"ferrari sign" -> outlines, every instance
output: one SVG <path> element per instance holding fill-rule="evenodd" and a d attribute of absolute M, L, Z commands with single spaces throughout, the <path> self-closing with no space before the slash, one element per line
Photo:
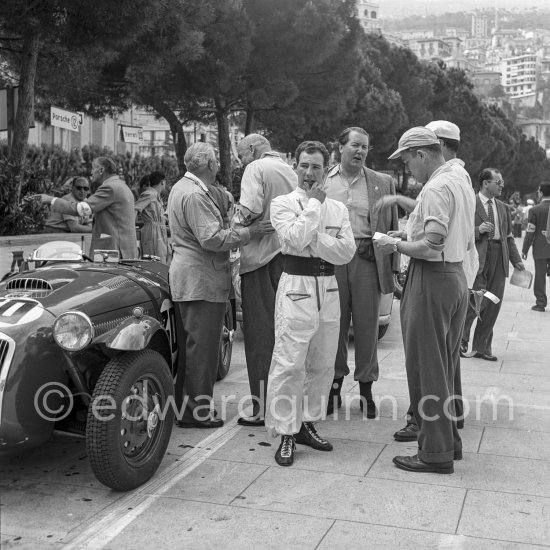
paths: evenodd
<path fill-rule="evenodd" d="M 78 132 L 80 128 L 82 121 L 82 115 L 79 113 L 75 113 L 51 106 L 51 125 L 66 129 L 72 131 Z"/>
<path fill-rule="evenodd" d="M 142 127 L 129 126 L 125 125 L 120 125 L 120 135 L 121 141 L 126 142 L 124 143 L 138 144 L 143 140 Z"/>

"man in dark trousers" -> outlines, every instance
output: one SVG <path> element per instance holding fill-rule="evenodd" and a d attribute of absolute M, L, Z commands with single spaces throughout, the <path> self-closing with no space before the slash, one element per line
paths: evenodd
<path fill-rule="evenodd" d="M 550 244 L 548 240 L 547 230 L 550 206 L 550 182 L 544 182 L 540 185 L 539 192 L 541 195 L 541 203 L 530 209 L 528 223 L 522 251 L 522 258 L 527 260 L 527 255 L 530 247 L 532 246 L 532 251 L 535 267 L 534 293 L 536 300 L 536 304 L 530 309 L 540 312 L 544 312 L 547 305 L 546 284 L 546 277 L 550 275 Z"/>
<path fill-rule="evenodd" d="M 406 284 L 401 303 L 401 320 L 407 377 L 411 407 L 418 424 L 418 454 L 411 456 L 397 456 L 392 460 L 398 468 L 412 472 L 431 472 L 450 475 L 454 470 L 453 460 L 462 459 L 462 442 L 458 431 L 454 399 L 455 371 L 459 363 L 460 339 L 468 302 L 468 287 L 462 263 L 467 254 L 474 218 L 473 201 L 463 173 L 445 161 L 438 138 L 429 128 L 416 127 L 405 132 L 399 141 L 398 148 L 389 158 L 401 158 L 406 167 L 423 187 L 420 200 L 410 216 L 409 239 L 404 241 L 389 235 L 382 235 L 374 243 L 383 254 L 398 252 L 411 256 Z"/>
<path fill-rule="evenodd" d="M 500 301 L 496 304 L 487 298 L 483 300 L 478 321 L 475 329 L 472 346 L 473 356 L 489 361 L 497 361 L 497 357 L 492 354 L 493 329 L 499 313 L 505 288 L 505 281 L 509 274 L 509 262 L 517 269 L 523 270 L 524 266 L 514 240 L 511 216 L 508 207 L 496 198 L 501 195 L 504 184 L 500 171 L 494 168 L 487 168 L 482 170 L 479 176 L 480 189 L 476 198 L 475 231 L 476 247 L 478 251 L 480 267 L 473 286 L 473 290 L 485 289 L 495 295 Z M 461 357 L 467 357 L 468 344 L 472 325 L 477 315 L 471 306 L 467 313 L 461 344 Z"/>
<path fill-rule="evenodd" d="M 326 414 L 340 407 L 342 402 L 340 394 L 344 378 L 350 371 L 348 364 L 348 344 L 350 323 L 353 319 L 354 334 L 362 336 L 355 339 L 355 363 L 354 380 L 359 382 L 361 410 L 365 404 L 367 418 L 376 418 L 377 412 L 372 393 L 373 382 L 378 380 L 379 370 L 377 351 L 379 307 L 382 294 L 393 293 L 394 287 L 393 271 L 398 271 L 397 254 L 393 257 L 383 256 L 372 246 L 372 237 L 375 232 L 385 232 L 398 229 L 398 217 L 396 204 L 382 211 L 376 207 L 377 202 L 386 195 L 396 195 L 395 186 L 391 176 L 366 168 L 365 163 L 369 148 L 370 138 L 363 128 L 351 127 L 344 130 L 338 138 L 341 161 L 329 171 L 325 186 L 327 197 L 341 202 L 348 208 L 351 225 L 357 247 L 357 251 L 349 264 L 335 267 L 335 273 L 339 288 L 341 313 L 338 349 L 336 356 L 334 378 Z"/>
<path fill-rule="evenodd" d="M 253 403 L 252 417 L 239 417 L 238 424 L 246 426 L 263 426 L 268 378 L 275 339 L 275 298 L 279 281 L 283 271 L 283 262 L 280 242 L 276 233 L 271 233 L 241 246 L 240 267 L 242 306 L 244 329 L 244 344 L 250 390 Z M 297 176 L 293 169 L 276 152 L 272 151 L 270 143 L 264 136 L 257 134 L 249 134 L 240 141 L 237 147 L 237 152 L 242 164 L 246 167 L 242 177 L 240 201 L 235 214 L 235 227 L 246 227 L 256 220 L 269 221 L 271 201 L 278 196 L 288 194 L 297 187 Z"/>
<path fill-rule="evenodd" d="M 176 425 L 185 428 L 217 428 L 223 426 L 223 420 L 211 412 L 213 391 L 218 366 L 219 350 L 219 341 L 222 329 L 224 313 L 230 289 L 229 251 L 233 248 L 248 242 L 257 236 L 273 232 L 270 223 L 257 222 L 244 229 L 225 228 L 223 212 L 211 191 L 218 169 L 214 148 L 208 143 L 198 142 L 189 147 L 184 159 L 188 171 L 171 189 L 167 208 L 173 248 L 173 255 L 169 273 L 170 288 L 176 311 L 176 327 L 179 349 L 176 385 L 176 403 L 181 414 Z"/>

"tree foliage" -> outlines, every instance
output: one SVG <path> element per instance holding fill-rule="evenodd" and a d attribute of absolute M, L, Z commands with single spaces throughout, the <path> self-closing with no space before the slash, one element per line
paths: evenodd
<path fill-rule="evenodd" d="M 16 168 L 23 163 L 29 119 L 34 109 L 37 117 L 46 120 L 51 103 L 97 117 L 117 113 L 132 104 L 147 107 L 169 123 L 177 156 L 179 173 L 185 169 L 183 158 L 187 147 L 182 126 L 189 121 L 216 121 L 222 180 L 231 187 L 233 169 L 230 153 L 229 117 L 241 117 L 245 132 L 260 131 L 268 135 L 276 148 L 291 152 L 302 139 L 332 140 L 347 126 L 358 125 L 370 132 L 373 148 L 367 162 L 378 169 L 396 168 L 399 163 L 386 160 L 402 133 L 411 126 L 423 125 L 435 119 L 447 119 L 461 127 L 461 156 L 474 180 L 480 169 L 490 164 L 500 169 L 522 194 L 533 187 L 548 165 L 538 145 L 525 137 L 500 108 L 483 104 L 473 93 L 473 87 L 464 71 L 418 60 L 411 50 L 390 44 L 381 34 L 365 34 L 355 16 L 355 0 L 165 0 L 156 3 L 143 0 L 98 0 L 91 5 L 83 0 L 42 0 L 35 2 L 5 0 L 0 5 L 0 45 L 8 70 L 3 73 L 20 85 L 20 102 L 12 163 Z M 126 167 L 125 173 L 135 175 L 135 159 L 119 159 Z M 21 186 L 21 180 L 10 178 L 10 185 Z"/>

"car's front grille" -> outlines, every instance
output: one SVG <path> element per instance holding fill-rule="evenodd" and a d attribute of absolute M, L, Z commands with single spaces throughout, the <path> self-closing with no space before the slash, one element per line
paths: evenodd
<path fill-rule="evenodd" d="M 4 391 L 8 373 L 15 349 L 15 343 L 12 339 L 1 333 L 0 334 L 0 425 L 2 421 L 2 411 Z"/>
<path fill-rule="evenodd" d="M 49 282 L 45 280 L 41 279 L 33 278 L 19 278 L 9 281 L 6 285 L 6 290 L 48 291 L 54 290 L 53 289 Z"/>
<path fill-rule="evenodd" d="M 1 339 L 0 340 L 0 370 L 1 372 L 4 361 L 7 356 L 8 351 L 9 347 L 9 342 L 5 340 Z"/>

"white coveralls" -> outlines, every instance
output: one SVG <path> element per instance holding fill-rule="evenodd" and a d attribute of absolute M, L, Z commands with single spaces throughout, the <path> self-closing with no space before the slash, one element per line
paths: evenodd
<path fill-rule="evenodd" d="M 302 422 L 318 420 L 326 408 L 327 398 L 333 378 L 335 357 L 338 343 L 340 315 L 339 294 L 335 276 L 306 276 L 283 273 L 277 290 L 275 310 L 275 344 L 269 373 L 265 424 L 271 436 L 296 434 L 300 429 Z M 282 253 L 287 255 L 320 258 L 335 265 L 342 265 L 351 261 L 356 249 L 347 208 L 340 202 L 326 198 L 322 204 L 315 198 L 308 199 L 304 189 L 298 188 L 289 194 L 276 197 L 271 204 L 271 222 L 281 241 Z"/>

